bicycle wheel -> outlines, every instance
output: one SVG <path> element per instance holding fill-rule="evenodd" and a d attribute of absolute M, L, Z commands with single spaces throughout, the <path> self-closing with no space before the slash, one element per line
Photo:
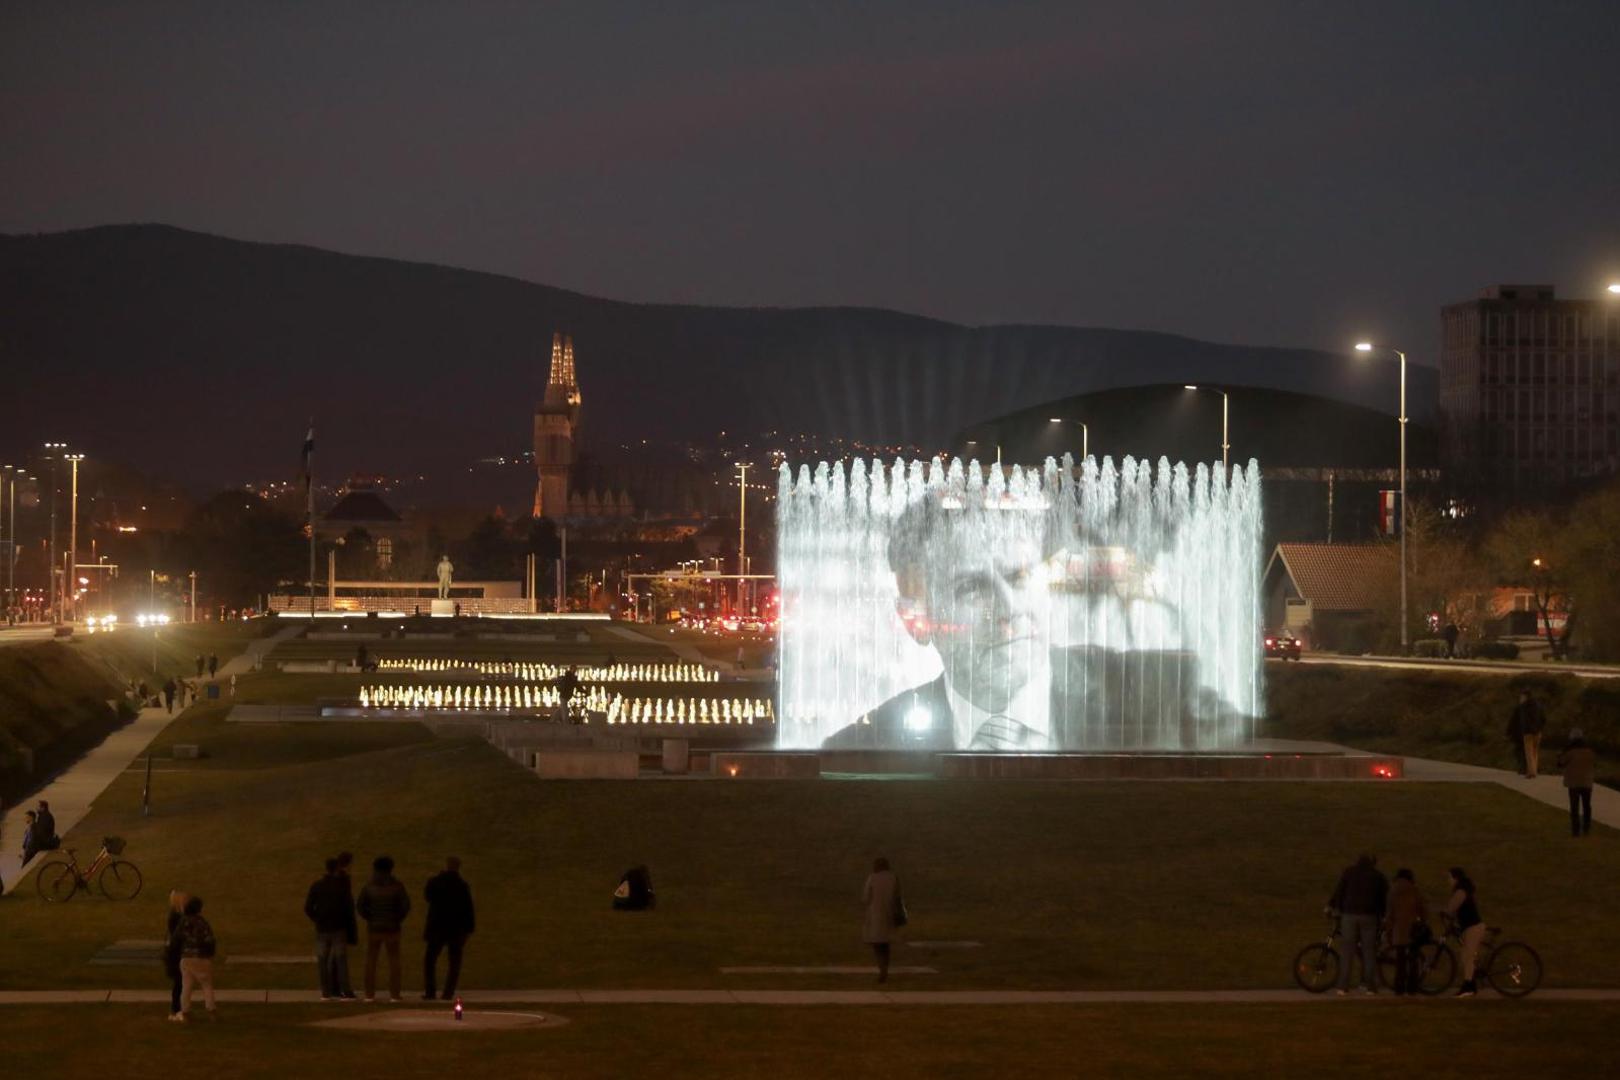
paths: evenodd
<path fill-rule="evenodd" d="M 64 902 L 71 899 L 78 890 L 79 882 L 76 872 L 69 863 L 62 861 L 53 861 L 42 866 L 36 875 L 36 885 L 41 897 L 50 902 Z"/>
<path fill-rule="evenodd" d="M 1488 960 L 1485 977 L 1500 994 L 1511 997 L 1520 997 L 1528 995 L 1538 987 L 1542 977 L 1542 962 L 1534 949 L 1522 942 L 1507 942 L 1495 949 Z"/>
<path fill-rule="evenodd" d="M 133 863 L 121 860 L 115 860 L 108 863 L 98 875 L 98 885 L 104 896 L 110 900 L 121 901 L 131 900 L 139 893 L 142 886 L 142 876 Z"/>
<path fill-rule="evenodd" d="M 1293 967 L 1294 978 L 1300 987 L 1310 993 L 1323 993 L 1336 983 L 1339 970 L 1340 958 L 1337 952 L 1321 943 L 1304 947 L 1294 958 Z"/>
<path fill-rule="evenodd" d="M 1456 956 L 1443 942 L 1431 942 L 1419 948 L 1419 993 L 1430 996 L 1441 994 L 1451 986 L 1456 976 Z"/>

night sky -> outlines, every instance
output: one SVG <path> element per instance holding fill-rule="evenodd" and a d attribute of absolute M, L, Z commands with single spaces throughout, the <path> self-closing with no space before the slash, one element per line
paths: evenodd
<path fill-rule="evenodd" d="M 788 4 L 250 3 L 79 5 L 9 3 L 0 22 L 0 232 L 28 232 L 137 221 L 490 270 L 615 298 L 722 304 L 887 306 L 963 322 L 1049 322 L 1167 330 L 1221 341 L 1334 348 L 1367 333 L 1435 359 L 1439 306 L 1497 280 L 1555 281 L 1564 294 L 1595 295 L 1620 273 L 1620 8 L 1613 0 L 1443 3 Z"/>

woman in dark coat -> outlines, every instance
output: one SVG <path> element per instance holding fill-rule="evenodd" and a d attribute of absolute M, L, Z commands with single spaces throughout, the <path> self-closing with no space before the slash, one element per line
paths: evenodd
<path fill-rule="evenodd" d="M 1417 927 L 1426 923 L 1427 913 L 1424 897 L 1416 887 L 1413 872 L 1404 868 L 1397 871 L 1388 894 L 1384 928 L 1395 951 L 1396 967 L 1393 990 L 1396 995 L 1419 993 L 1417 973 L 1418 947 L 1421 934 Z"/>

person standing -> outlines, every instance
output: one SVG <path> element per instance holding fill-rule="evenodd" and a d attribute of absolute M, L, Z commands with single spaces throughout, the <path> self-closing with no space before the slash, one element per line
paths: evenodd
<path fill-rule="evenodd" d="M 364 996 L 367 1003 L 374 1002 L 379 952 L 386 950 L 388 956 L 390 1001 L 401 1002 L 400 946 L 402 925 L 410 910 L 411 904 L 407 890 L 393 875 L 395 864 L 391 857 L 384 855 L 376 858 L 373 863 L 374 877 L 362 888 L 356 903 L 358 914 L 368 925 L 367 955 L 364 982 Z"/>
<path fill-rule="evenodd" d="M 167 679 L 162 688 L 163 698 L 167 712 L 172 715 L 177 689 L 177 684 L 172 676 Z"/>
<path fill-rule="evenodd" d="M 217 673 L 219 663 L 217 655 L 211 653 L 208 658 L 208 673 L 210 678 L 214 678 Z"/>
<path fill-rule="evenodd" d="M 195 659 L 196 673 L 197 677 L 200 678 L 204 675 L 206 661 L 202 654 L 198 654 Z"/>
<path fill-rule="evenodd" d="M 346 977 L 346 950 L 357 938 L 355 910 L 347 877 L 339 872 L 337 858 L 326 860 L 326 874 L 310 885 L 303 910 L 314 926 L 316 937 L 316 954 L 322 1001 L 330 1001 L 344 996 L 344 981 L 339 978 L 340 969 Z"/>
<path fill-rule="evenodd" d="M 182 1022 L 187 1020 L 194 991 L 199 985 L 203 988 L 205 1008 L 210 1019 L 217 1020 L 215 993 L 213 979 L 213 960 L 216 950 L 216 940 L 211 925 L 202 915 L 203 901 L 197 897 L 191 897 L 185 903 L 182 916 L 175 929 L 175 939 L 178 943 L 179 963 L 182 985 L 180 1009 L 174 1018 Z"/>
<path fill-rule="evenodd" d="M 862 899 L 864 912 L 863 923 L 863 941 L 872 948 L 878 967 L 878 983 L 887 982 L 890 965 L 891 946 L 897 931 L 906 921 L 905 910 L 897 877 L 884 856 L 874 859 L 872 871 L 863 884 Z"/>
<path fill-rule="evenodd" d="M 1592 800 L 1596 760 L 1595 750 L 1586 743 L 1582 729 L 1576 728 L 1570 730 L 1568 742 L 1557 758 L 1557 764 L 1562 769 L 1563 782 L 1568 794 L 1572 836 L 1578 838 L 1589 835 L 1591 828 Z"/>
<path fill-rule="evenodd" d="M 459 873 L 461 862 L 457 856 L 447 857 L 445 870 L 429 879 L 423 892 L 427 906 L 424 934 L 426 944 L 424 956 L 423 1000 L 432 1000 L 435 996 L 437 958 L 442 950 L 448 949 L 448 968 L 442 996 L 444 1000 L 454 999 L 459 978 L 466 939 L 475 930 L 475 914 L 471 889 Z"/>
<path fill-rule="evenodd" d="M 1341 996 L 1348 994 L 1352 963 L 1359 943 L 1362 971 L 1362 992 L 1369 995 L 1377 993 L 1377 969 L 1378 929 L 1386 911 L 1388 884 L 1383 874 L 1377 870 L 1375 857 L 1364 852 L 1355 863 L 1343 871 L 1328 904 L 1328 913 L 1338 915 L 1342 945 L 1341 959 L 1336 993 Z"/>
<path fill-rule="evenodd" d="M 1456 658 L 1456 645 L 1460 635 L 1459 629 L 1454 622 L 1448 622 L 1441 633 L 1446 645 L 1448 658 Z"/>
<path fill-rule="evenodd" d="M 55 820 L 45 799 L 38 800 L 34 838 L 34 851 L 48 851 L 57 850 L 60 845 L 60 838 L 57 833 Z"/>
<path fill-rule="evenodd" d="M 1545 725 L 1545 715 L 1528 690 L 1522 690 L 1509 725 L 1510 736 L 1517 729 L 1521 746 L 1520 754 L 1521 774 L 1529 778 L 1534 778 L 1538 772 L 1540 742 Z"/>
<path fill-rule="evenodd" d="M 339 998 L 346 1001 L 357 1001 L 357 996 L 353 990 L 347 957 L 347 949 L 337 955 L 335 967 L 336 985 Z M 352 911 L 354 907 L 354 896 L 350 869 L 353 862 L 353 853 L 343 850 L 336 856 L 337 872 L 342 881 L 346 904 Z M 347 945 L 352 948 L 358 944 L 357 928 L 351 920 Z"/>
<path fill-rule="evenodd" d="M 1396 996 L 1420 993 L 1420 987 L 1417 970 L 1418 949 L 1427 936 L 1427 912 L 1424 898 L 1416 886 L 1413 871 L 1403 868 L 1396 872 L 1388 893 L 1387 910 L 1384 921 L 1384 928 L 1395 951 L 1395 973 L 1393 991 Z"/>
<path fill-rule="evenodd" d="M 1446 914 L 1453 922 L 1459 936 L 1463 969 L 1463 982 L 1455 997 L 1471 997 L 1477 993 L 1475 974 L 1478 951 L 1485 933 L 1486 927 L 1479 912 L 1474 885 L 1462 867 L 1453 867 L 1448 870 L 1452 891 L 1445 908 Z"/>
<path fill-rule="evenodd" d="M 181 1008 L 182 978 L 180 965 L 181 955 L 180 943 L 176 931 L 184 915 L 184 909 L 190 898 L 185 893 L 172 889 L 169 895 L 163 958 L 165 971 L 170 980 L 170 1005 L 169 1020 L 176 1021 L 184 1019 Z"/>

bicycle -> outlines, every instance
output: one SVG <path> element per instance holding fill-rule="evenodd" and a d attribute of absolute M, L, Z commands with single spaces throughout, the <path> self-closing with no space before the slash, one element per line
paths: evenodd
<path fill-rule="evenodd" d="M 1322 942 L 1307 945 L 1296 954 L 1293 964 L 1294 978 L 1300 987 L 1310 993 L 1321 994 L 1336 985 L 1341 961 L 1337 942 L 1340 937 L 1339 922 L 1337 916 L 1330 916 L 1330 931 Z"/>
<path fill-rule="evenodd" d="M 1518 941 L 1496 942 L 1502 931 L 1500 927 L 1488 926 L 1480 947 L 1481 956 L 1476 965 L 1476 976 L 1504 996 L 1514 998 L 1527 996 L 1538 988 L 1543 975 L 1543 965 L 1538 953 L 1526 943 Z M 1435 946 L 1444 961 L 1446 980 L 1430 990 L 1430 981 L 1420 969 L 1420 986 L 1425 994 L 1439 994 L 1449 987 L 1454 977 L 1455 961 L 1450 943 L 1455 941 L 1457 950 L 1461 950 L 1461 935 L 1454 923 L 1448 922 L 1445 932 Z"/>
<path fill-rule="evenodd" d="M 36 877 L 36 886 L 41 896 L 48 902 L 67 902 L 80 891 L 90 891 L 92 878 L 103 896 L 114 901 L 132 900 L 142 889 L 142 875 L 134 864 L 120 857 L 126 845 L 120 837 L 104 837 L 101 849 L 88 867 L 80 868 L 75 849 L 66 849 L 66 859 L 55 858 L 41 866 Z"/>

